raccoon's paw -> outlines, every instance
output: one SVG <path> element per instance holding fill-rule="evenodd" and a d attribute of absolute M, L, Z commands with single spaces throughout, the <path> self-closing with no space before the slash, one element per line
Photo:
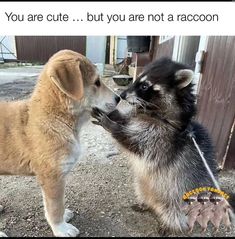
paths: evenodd
<path fill-rule="evenodd" d="M 175 235 L 175 233 L 172 233 L 168 228 L 163 225 L 161 225 L 158 230 L 158 234 L 162 237 L 170 237 L 171 235 Z"/>
<path fill-rule="evenodd" d="M 96 107 L 92 108 L 91 116 L 97 120 L 98 121 L 93 121 L 91 122 L 97 125 L 103 126 L 102 123 L 102 119 L 106 116 L 107 118 L 107 114 L 102 110 Z"/>
<path fill-rule="evenodd" d="M 131 209 L 137 212 L 142 212 L 151 211 L 151 210 L 146 204 L 142 203 L 141 204 L 135 203 L 137 204 L 133 204 L 131 207 Z"/>
<path fill-rule="evenodd" d="M 117 125 L 117 123 L 111 120 L 107 115 L 107 113 L 96 107 L 94 107 L 93 109 L 92 107 L 92 111 L 91 113 L 92 117 L 93 117 L 98 121 L 92 121 L 92 123 L 98 125 L 102 126 L 105 130 L 110 131 L 110 132 L 116 129 Z"/>
<path fill-rule="evenodd" d="M 96 121 L 92 121 L 92 123 L 103 127 L 104 129 L 107 123 L 105 122 L 108 121 L 108 117 L 107 117 L 106 113 L 98 108 L 93 108 L 92 111 L 91 115 L 96 119 Z"/>

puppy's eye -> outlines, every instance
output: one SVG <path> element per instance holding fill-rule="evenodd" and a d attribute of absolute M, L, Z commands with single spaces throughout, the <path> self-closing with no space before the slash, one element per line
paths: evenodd
<path fill-rule="evenodd" d="M 100 87 L 101 84 L 99 79 L 95 81 L 95 85 L 98 87 Z"/>
<path fill-rule="evenodd" d="M 145 91 L 146 90 L 150 87 L 149 86 L 147 83 L 142 83 L 144 84 L 141 84 L 140 88 Z"/>

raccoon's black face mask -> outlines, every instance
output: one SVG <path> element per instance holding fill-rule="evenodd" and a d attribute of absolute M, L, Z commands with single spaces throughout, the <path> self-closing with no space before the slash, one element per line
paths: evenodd
<path fill-rule="evenodd" d="M 167 115 L 178 116 L 186 111 L 191 107 L 191 110 L 194 111 L 194 106 L 195 97 L 191 94 L 192 89 L 193 71 L 189 69 L 185 66 L 181 64 L 175 62 L 169 59 L 163 58 L 149 65 L 144 71 L 136 80 L 131 86 L 120 95 L 122 99 L 127 100 L 131 104 L 136 105 L 137 110 L 145 110 L 156 111 L 162 115 Z"/>

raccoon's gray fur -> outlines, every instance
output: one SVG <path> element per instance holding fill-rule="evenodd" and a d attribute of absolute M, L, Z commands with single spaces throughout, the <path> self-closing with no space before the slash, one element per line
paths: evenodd
<path fill-rule="evenodd" d="M 214 156 L 212 144 L 207 132 L 203 126 L 191 120 L 195 113 L 195 97 L 192 93 L 192 82 L 193 72 L 183 65 L 164 58 L 155 62 L 146 68 L 145 70 L 128 89 L 121 94 L 121 97 L 136 106 L 136 112 L 129 115 L 123 114 L 117 110 L 107 114 L 97 108 L 93 109 L 93 116 L 99 121 L 95 122 L 108 130 L 117 141 L 132 154 L 131 163 L 133 170 L 136 195 L 139 203 L 155 211 L 164 227 L 169 229 L 173 232 L 182 231 L 187 228 L 187 219 L 181 209 L 185 203 L 182 198 L 185 193 L 200 187 L 214 186 L 212 181 L 188 133 L 193 134 L 207 161 L 213 173 L 216 175 L 216 169 L 217 165 Z"/>

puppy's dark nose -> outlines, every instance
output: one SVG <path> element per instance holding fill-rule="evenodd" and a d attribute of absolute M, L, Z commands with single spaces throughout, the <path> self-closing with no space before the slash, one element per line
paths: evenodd
<path fill-rule="evenodd" d="M 119 96 L 115 96 L 115 99 L 116 103 L 120 103 L 119 102 L 121 98 Z"/>
<path fill-rule="evenodd" d="M 125 91 L 120 94 L 121 99 L 125 99 L 124 100 L 126 99 L 126 92 Z"/>

